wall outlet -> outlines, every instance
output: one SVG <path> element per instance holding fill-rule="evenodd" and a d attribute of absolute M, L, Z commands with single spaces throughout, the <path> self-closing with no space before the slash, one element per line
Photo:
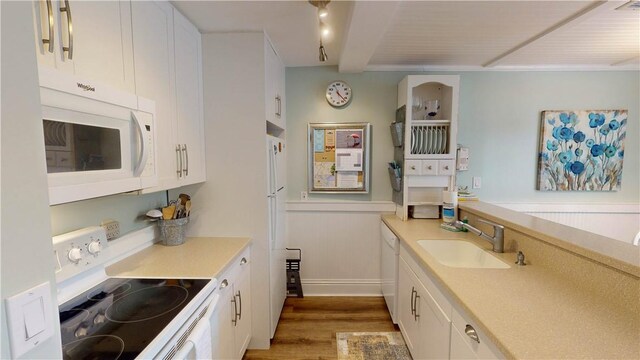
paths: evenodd
<path fill-rule="evenodd" d="M 303 201 L 307 201 L 308 199 L 308 192 L 304 191 L 302 191 L 300 195 L 301 195 L 301 200 Z"/>
<path fill-rule="evenodd" d="M 472 187 L 473 189 L 477 189 L 481 188 L 482 183 L 481 182 L 481 177 L 472 177 Z"/>
<path fill-rule="evenodd" d="M 100 225 L 105 229 L 107 240 L 111 240 L 116 238 L 120 236 L 120 226 L 118 221 L 111 219 L 107 219 L 102 221 Z"/>

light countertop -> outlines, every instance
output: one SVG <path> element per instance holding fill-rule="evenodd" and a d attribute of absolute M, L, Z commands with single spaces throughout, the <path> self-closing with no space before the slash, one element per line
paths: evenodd
<path fill-rule="evenodd" d="M 530 359 L 570 359 L 583 358 L 616 359 L 638 359 L 640 355 L 640 315 L 637 304 L 626 304 L 611 299 L 616 283 L 609 288 L 596 289 L 578 284 L 565 274 L 559 273 L 540 264 L 533 264 L 522 267 L 515 265 L 515 253 L 493 254 L 510 265 L 510 269 L 473 269 L 449 267 L 441 264 L 417 244 L 420 239 L 460 239 L 469 241 L 490 251 L 491 244 L 470 233 L 452 232 L 440 229 L 440 220 L 410 220 L 404 222 L 394 215 L 384 215 L 383 220 L 406 246 L 420 266 L 432 275 L 438 285 L 454 302 L 454 306 L 463 309 L 481 328 L 507 358 Z M 631 294 L 640 294 L 640 285 L 637 278 L 627 277 L 624 282 Z M 594 273 L 587 276 L 602 276 Z"/>
<path fill-rule="evenodd" d="M 248 238 L 197 237 L 188 238 L 184 244 L 176 246 L 165 246 L 157 243 L 142 250 L 135 254 L 107 267 L 105 272 L 110 276 L 139 277 L 172 277 L 195 278 L 210 278 L 219 276 L 227 267 L 233 259 L 241 253 L 251 242 Z"/>

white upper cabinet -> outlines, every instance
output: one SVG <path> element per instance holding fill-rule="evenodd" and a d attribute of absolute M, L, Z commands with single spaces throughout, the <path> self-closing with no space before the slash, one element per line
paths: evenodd
<path fill-rule="evenodd" d="M 200 34 L 195 27 L 166 1 L 133 1 L 131 5 L 132 13 L 136 93 L 139 95 L 156 101 L 156 127 L 158 162 L 158 186 L 143 191 L 154 192 L 205 181 L 204 138 L 202 87 L 201 41 Z"/>
<path fill-rule="evenodd" d="M 205 151 L 202 88 L 202 50 L 201 33 L 181 14 L 174 9 L 175 73 L 177 125 L 178 144 L 181 144 L 183 155 L 183 185 L 205 181 Z"/>
<path fill-rule="evenodd" d="M 39 64 L 112 86 L 118 89 L 134 92 L 134 74 L 131 13 L 130 1 L 91 1 L 45 0 L 34 2 L 34 11 L 36 43 Z"/>
<path fill-rule="evenodd" d="M 282 129 L 286 128 L 285 105 L 284 101 L 285 95 L 285 69 L 284 65 L 268 39 L 265 42 L 265 88 L 266 120 L 271 123 Z"/>
<path fill-rule="evenodd" d="M 177 142 L 176 135 L 177 131 L 175 103 L 175 76 L 173 20 L 173 8 L 168 2 L 158 1 L 133 1 L 132 6 L 133 40 L 135 49 L 134 56 L 136 79 L 136 92 L 140 96 L 152 99 L 156 102 L 156 125 L 158 181 L 158 189 L 169 188 L 178 180 L 178 153 L 176 149 Z"/>

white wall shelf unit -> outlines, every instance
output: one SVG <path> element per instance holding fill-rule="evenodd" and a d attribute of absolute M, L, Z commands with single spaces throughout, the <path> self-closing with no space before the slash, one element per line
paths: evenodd
<path fill-rule="evenodd" d="M 397 119 L 405 119 L 403 148 L 396 148 L 395 161 L 401 164 L 403 173 L 402 190 L 394 193 L 394 200 L 398 204 L 396 214 L 404 220 L 408 219 L 412 207 L 436 207 L 442 205 L 442 191 L 446 190 L 451 191 L 455 190 L 455 165 L 457 142 L 459 75 L 408 75 L 398 84 L 398 112 L 405 112 L 397 115 Z"/>

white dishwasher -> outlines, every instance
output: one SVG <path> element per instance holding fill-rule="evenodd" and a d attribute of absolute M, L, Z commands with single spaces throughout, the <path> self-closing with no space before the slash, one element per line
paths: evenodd
<path fill-rule="evenodd" d="M 397 324 L 396 316 L 397 314 L 397 305 L 399 258 L 399 241 L 396 235 L 381 221 L 381 272 L 382 292 L 391 316 L 393 323 Z"/>

